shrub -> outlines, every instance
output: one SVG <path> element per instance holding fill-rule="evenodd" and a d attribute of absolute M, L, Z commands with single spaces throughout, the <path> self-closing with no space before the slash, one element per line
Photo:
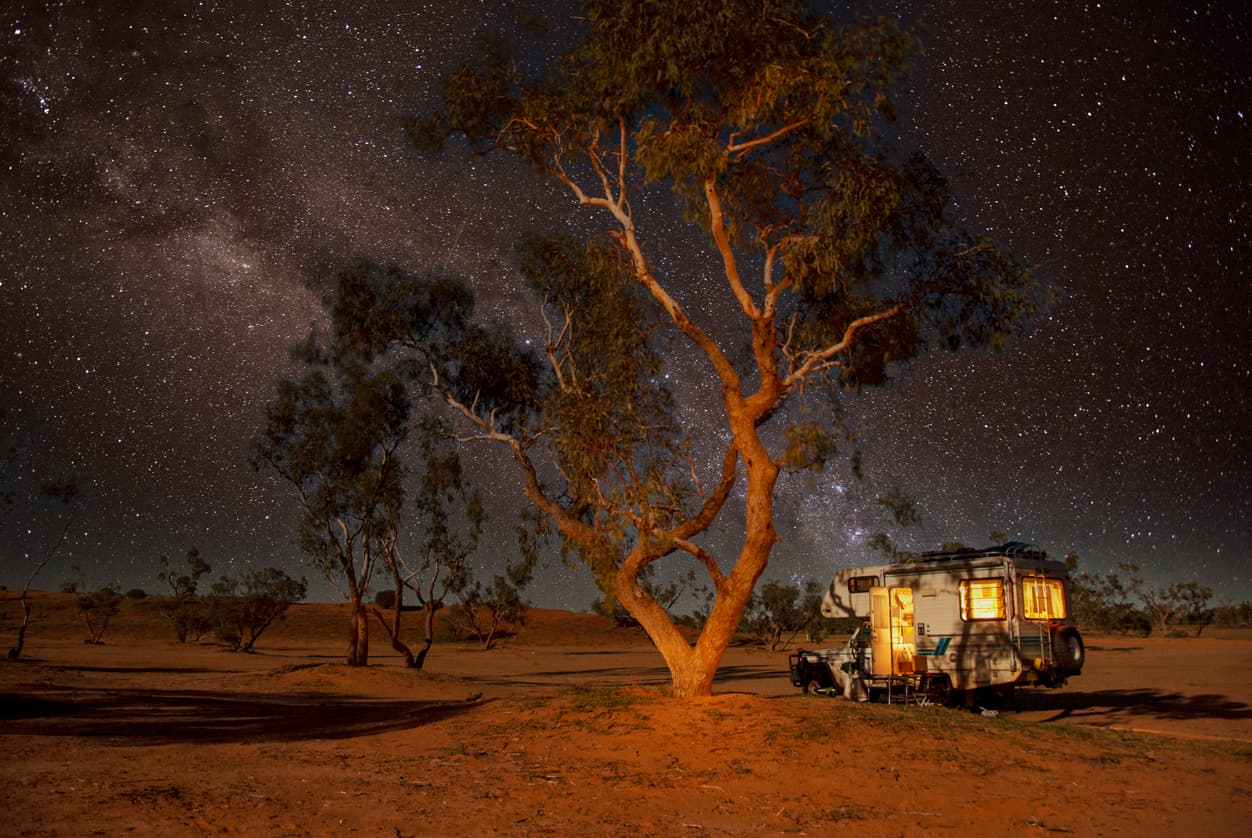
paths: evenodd
<path fill-rule="evenodd" d="M 78 609 L 83 617 L 90 635 L 84 642 L 91 645 L 101 644 L 110 619 L 119 612 L 122 597 L 111 588 L 104 587 L 95 592 L 79 595 L 77 602 Z"/>

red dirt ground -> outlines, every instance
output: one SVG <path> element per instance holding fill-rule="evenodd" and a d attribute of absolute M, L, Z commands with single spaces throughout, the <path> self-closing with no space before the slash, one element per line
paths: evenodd
<path fill-rule="evenodd" d="M 85 646 L 70 596 L 39 594 L 23 661 L 0 664 L 0 835 L 387 835 L 800 835 L 852 830 L 861 835 L 1242 835 L 1252 811 L 1252 638 L 1235 634 L 1194 639 L 1089 638 L 1087 669 L 1062 690 L 1020 690 L 1016 708 L 993 718 L 944 708 L 864 705 L 800 696 L 787 680 L 786 654 L 736 646 L 727 654 L 714 698 L 679 702 L 665 697 L 666 668 L 644 637 L 588 615 L 536 610 L 524 632 L 486 653 L 467 643 L 437 642 L 424 672 L 406 671 L 378 636 L 371 667 L 343 666 L 345 612 L 334 605 L 302 605 L 261 639 L 257 654 L 233 654 L 209 643 L 177 644 L 153 601 L 127 601 L 100 646 Z M 10 597 L 1 604 L 0 645 L 11 646 L 19 611 Z"/>

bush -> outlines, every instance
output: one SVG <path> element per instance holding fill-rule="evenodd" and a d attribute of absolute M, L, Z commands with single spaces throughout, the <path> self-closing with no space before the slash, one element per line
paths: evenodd
<path fill-rule="evenodd" d="M 89 632 L 89 637 L 84 642 L 90 645 L 97 645 L 103 642 L 102 638 L 107 629 L 110 618 L 119 612 L 119 605 L 122 597 L 109 587 L 104 587 L 94 592 L 78 595 L 77 606 Z"/>
<path fill-rule="evenodd" d="M 162 604 L 161 611 L 174 628 L 179 642 L 197 641 L 212 628 L 208 604 L 200 597 L 192 595 L 176 597 Z"/>
<path fill-rule="evenodd" d="M 297 581 L 278 568 L 269 567 L 262 570 L 245 572 L 241 577 L 222 577 L 213 587 L 212 596 L 208 598 L 208 616 L 217 638 L 231 646 L 234 651 L 251 651 L 261 635 L 275 620 L 284 618 L 287 610 L 293 604 L 304 599 L 307 592 L 307 582 L 302 578 Z"/>
<path fill-rule="evenodd" d="M 132 588 L 125 593 L 125 598 L 133 600 L 142 600 L 146 598 L 146 592 L 140 588 Z"/>

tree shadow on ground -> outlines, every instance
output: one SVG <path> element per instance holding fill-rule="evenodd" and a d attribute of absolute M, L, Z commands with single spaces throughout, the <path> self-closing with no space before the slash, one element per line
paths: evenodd
<path fill-rule="evenodd" d="M 36 694 L 0 694 L 0 734 L 23 736 L 61 736 L 118 740 L 114 744 L 220 743 L 246 741 L 289 741 L 350 738 L 422 726 L 464 712 L 482 702 L 477 694 L 463 701 L 376 700 L 360 697 L 307 693 L 243 693 L 172 690 L 51 688 Z"/>
<path fill-rule="evenodd" d="M 505 674 L 477 677 L 474 682 L 494 686 L 523 687 L 566 687 L 575 685 L 583 687 L 668 686 L 672 681 L 671 672 L 664 666 L 604 667 L 592 668 L 575 666 L 568 669 L 557 669 L 523 673 L 514 675 Z M 716 686 L 728 682 L 785 680 L 787 675 L 771 664 L 724 666 L 719 668 L 714 680 Z"/>
<path fill-rule="evenodd" d="M 1039 721 L 1078 720 L 1097 725 L 1101 717 L 1109 717 L 1107 724 L 1115 723 L 1112 717 L 1123 718 L 1128 717 L 1176 721 L 1196 719 L 1252 720 L 1252 706 L 1225 696 L 1216 694 L 1187 695 L 1177 692 L 1154 689 L 1128 690 L 1032 692 L 1019 690 L 1014 702 L 1013 710 L 1052 713 Z"/>
<path fill-rule="evenodd" d="M 474 682 L 494 686 L 519 687 L 545 687 L 560 688 L 573 686 L 586 687 L 618 687 L 630 685 L 645 686 L 669 684 L 670 672 L 663 666 L 641 666 L 637 667 L 614 667 L 558 669 L 524 673 L 477 677 Z"/>

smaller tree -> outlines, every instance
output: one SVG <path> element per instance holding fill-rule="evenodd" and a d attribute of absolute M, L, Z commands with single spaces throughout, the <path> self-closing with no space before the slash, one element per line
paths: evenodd
<path fill-rule="evenodd" d="M 1101 576 L 1088 572 L 1078 572 L 1079 556 L 1071 551 L 1064 560 L 1070 573 L 1069 600 L 1073 619 L 1082 629 L 1100 632 L 1133 633 L 1148 634 L 1151 630 L 1151 623 L 1147 615 L 1137 607 L 1133 599 L 1135 588 L 1143 585 L 1136 564 L 1119 563 L 1118 571 Z"/>
<path fill-rule="evenodd" d="M 525 624 L 528 607 L 520 593 L 532 577 L 532 565 L 524 559 L 519 562 L 507 565 L 504 574 L 496 574 L 489 588 L 483 586 L 480 581 L 474 580 L 460 592 L 457 605 L 452 609 L 452 618 L 459 628 L 475 637 L 482 645 L 484 651 L 492 648 L 494 642 L 503 632 L 515 632 Z"/>
<path fill-rule="evenodd" d="M 277 568 L 269 567 L 262 570 L 245 572 L 240 578 L 224 576 L 213 586 L 210 612 L 218 639 L 229 644 L 233 651 L 251 652 L 263 632 L 275 621 L 284 617 L 290 606 L 304 599 L 307 592 L 307 584 L 304 578 L 296 580 Z"/>
<path fill-rule="evenodd" d="M 690 611 L 679 619 L 682 623 L 698 630 L 702 630 L 709 618 L 715 602 L 715 592 L 708 584 L 702 584 L 694 587 L 691 592 L 691 598 L 694 604 Z"/>
<path fill-rule="evenodd" d="M 697 586 L 697 578 L 694 570 L 690 570 L 685 574 L 664 582 L 657 580 L 656 565 L 650 565 L 639 573 L 638 581 L 642 589 L 650 596 L 676 621 L 683 621 L 687 619 L 677 614 L 675 608 L 689 590 L 697 600 L 697 616 L 701 603 L 711 599 L 711 593 L 706 586 Z M 601 597 L 593 601 L 591 609 L 594 613 L 613 618 L 619 627 L 640 628 L 639 624 L 619 602 L 609 597 Z M 711 608 L 711 601 L 707 607 Z"/>
<path fill-rule="evenodd" d="M 893 487 L 877 499 L 878 503 L 899 528 L 906 528 L 918 526 L 922 523 L 922 517 L 916 500 L 897 487 Z M 883 530 L 873 534 L 866 544 L 871 550 L 881 554 L 888 562 L 904 562 L 915 561 L 918 557 L 917 553 L 903 550 L 899 548 L 894 538 Z"/>
<path fill-rule="evenodd" d="M 819 640 L 823 632 L 820 608 L 822 587 L 814 580 L 805 580 L 802 599 L 801 588 L 798 584 L 785 584 L 775 580 L 768 580 L 752 598 L 745 612 L 743 628 L 774 652 L 789 645 L 800 632 L 807 631 L 810 639 Z"/>
<path fill-rule="evenodd" d="M 1154 627 L 1163 637 L 1169 634 L 1171 624 L 1179 621 L 1189 623 L 1200 623 L 1200 631 L 1203 627 L 1202 619 L 1213 591 L 1195 580 L 1175 581 L 1166 587 L 1150 588 L 1136 574 L 1132 583 L 1151 619 Z"/>
<path fill-rule="evenodd" d="M 41 486 L 40 493 L 43 497 L 61 505 L 61 525 L 55 537 L 42 553 L 35 559 L 19 598 L 22 615 L 15 645 L 8 650 L 7 656 L 8 660 L 19 660 L 24 650 L 24 645 L 31 618 L 29 595 L 35 578 L 53 559 L 65 544 L 74 516 L 79 490 L 77 478 L 47 481 Z M 0 495 L 0 504 L 7 510 L 13 504 L 13 491 L 7 488 Z M 15 447 L 5 458 L 16 458 L 17 448 Z"/>
<path fill-rule="evenodd" d="M 170 597 L 162 606 L 161 611 L 174 628 L 179 643 L 186 643 L 188 639 L 197 640 L 212 627 L 208 606 L 198 594 L 199 580 L 211 571 L 211 567 L 202 557 L 197 547 L 193 546 L 186 553 L 187 572 L 178 572 L 171 564 L 169 558 L 163 555 L 158 558 L 163 571 L 157 577 L 169 587 Z"/>
<path fill-rule="evenodd" d="M 801 600 L 799 605 L 802 615 L 804 630 L 809 641 L 813 643 L 819 643 L 825 637 L 829 622 L 822 613 L 821 608 L 826 589 L 821 583 L 813 579 L 806 579 L 803 584 Z"/>
<path fill-rule="evenodd" d="M 1227 600 L 1209 610 L 1210 617 L 1209 622 L 1214 625 L 1225 628 L 1246 628 L 1252 626 L 1252 601 L 1245 600 L 1237 604 Z"/>
<path fill-rule="evenodd" d="M 394 596 L 390 599 L 390 614 L 386 616 L 378 606 L 372 611 L 388 633 L 393 648 L 403 655 L 407 666 L 421 670 L 434 641 L 436 614 L 445 607 L 449 598 L 462 592 L 470 582 L 468 559 L 478 547 L 486 517 L 480 493 L 465 481 L 458 448 L 449 441 L 445 427 L 437 421 L 429 420 L 422 423 L 418 441 L 423 466 L 420 483 L 413 499 L 419 535 L 416 540 L 416 560 L 411 567 L 403 558 L 394 539 L 387 544 L 383 556 L 392 576 Z M 415 652 L 400 637 L 405 590 L 412 591 L 423 614 L 421 647 Z"/>
<path fill-rule="evenodd" d="M 253 467 L 273 469 L 294 488 L 303 514 L 299 531 L 300 546 L 327 580 L 344 596 L 350 611 L 348 666 L 368 666 L 369 646 L 369 607 L 366 599 L 378 563 L 394 553 L 404 495 L 403 468 L 398 452 L 407 434 L 409 404 L 402 381 L 390 370 L 369 367 L 347 348 L 330 355 L 313 335 L 293 352 L 310 370 L 300 379 L 282 381 L 266 411 L 266 427 L 254 443 Z M 350 271 L 340 282 L 351 279 Z"/>
<path fill-rule="evenodd" d="M 484 651 L 489 650 L 501 632 L 516 632 L 525 624 L 528 607 L 521 594 L 533 577 L 533 572 L 539 561 L 540 549 L 550 536 L 549 522 L 545 517 L 529 510 L 523 510 L 520 515 L 520 521 L 515 530 L 518 542 L 520 557 L 514 562 L 506 564 L 504 574 L 494 574 L 490 588 L 486 588 L 477 580 L 471 580 L 458 595 L 458 602 L 450 609 L 453 622 L 460 630 L 475 637 L 481 644 Z"/>
<path fill-rule="evenodd" d="M 119 612 L 122 596 L 111 587 L 105 586 L 92 593 L 78 595 L 77 606 L 90 634 L 84 642 L 90 645 L 98 645 L 103 643 L 103 636 L 107 630 L 110 619 Z"/>

